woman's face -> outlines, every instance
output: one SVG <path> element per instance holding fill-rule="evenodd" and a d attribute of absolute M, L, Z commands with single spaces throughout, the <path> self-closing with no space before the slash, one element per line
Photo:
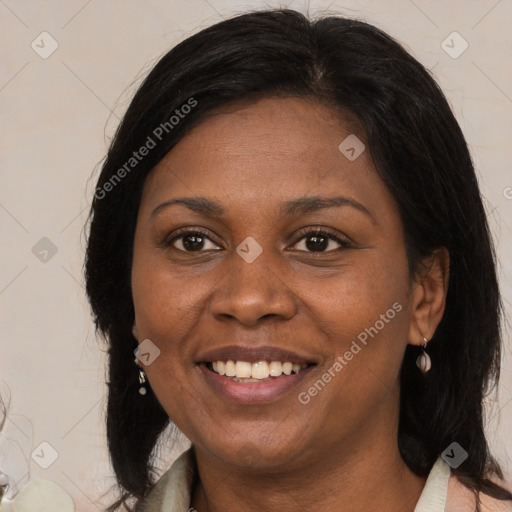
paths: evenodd
<path fill-rule="evenodd" d="M 400 365 L 413 321 L 412 295 L 401 221 L 393 198 L 377 174 L 369 154 L 353 137 L 338 147 L 352 133 L 348 125 L 324 106 L 300 98 L 273 99 L 218 110 L 191 130 L 150 174 L 144 188 L 135 233 L 132 284 L 136 317 L 134 331 L 139 343 L 146 339 L 145 371 L 154 392 L 173 422 L 200 450 L 228 463 L 269 467 L 309 460 L 313 456 L 354 450 L 376 430 L 394 435 L 397 426 Z M 219 373 L 224 371 L 256 380 L 243 382 Z M 287 363 L 310 365 L 295 374 Z M 193 203 L 164 204 L 179 198 L 194 199 Z M 194 233 L 178 235 L 183 228 Z"/>

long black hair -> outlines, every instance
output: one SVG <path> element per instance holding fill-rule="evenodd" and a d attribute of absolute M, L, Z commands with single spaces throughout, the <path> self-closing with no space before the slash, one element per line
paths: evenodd
<path fill-rule="evenodd" d="M 484 433 L 483 399 L 499 378 L 501 341 L 500 332 L 501 304 L 495 269 L 495 256 L 475 172 L 464 136 L 441 90 L 429 72 L 390 36 L 366 22 L 334 16 L 310 20 L 298 12 L 281 9 L 248 13 L 215 24 L 182 41 L 159 60 L 136 93 L 114 137 L 100 175 L 92 205 L 85 263 L 86 289 L 97 328 L 109 344 L 109 366 L 107 421 L 108 448 L 122 496 L 109 510 L 143 498 L 155 482 L 154 453 L 159 436 L 171 421 L 152 392 L 140 396 L 133 352 L 137 345 L 131 331 L 134 317 L 130 280 L 135 225 L 144 181 L 153 168 L 206 113 L 231 101 L 277 95 L 314 98 L 333 108 L 353 115 L 362 127 L 376 168 L 398 205 L 404 228 L 411 277 L 422 259 L 438 247 L 447 247 L 450 257 L 450 277 L 444 316 L 428 348 L 434 366 L 424 377 L 414 363 L 419 349 L 408 344 L 402 364 L 398 446 L 405 463 L 418 475 L 426 476 L 439 456 L 454 440 L 469 452 L 467 460 L 453 471 L 476 495 L 481 491 L 500 499 L 512 499 L 510 493 L 490 480 L 503 477 L 500 467 L 490 454 Z M 149 148 L 144 157 L 133 154 L 143 147 Z"/>

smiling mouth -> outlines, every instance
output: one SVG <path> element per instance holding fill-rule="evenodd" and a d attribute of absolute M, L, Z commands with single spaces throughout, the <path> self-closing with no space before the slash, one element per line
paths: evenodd
<path fill-rule="evenodd" d="M 298 374 L 310 366 L 314 365 L 314 363 L 304 364 L 297 364 L 287 361 L 260 361 L 252 363 L 247 361 L 235 361 L 231 360 L 223 361 L 215 361 L 202 363 L 212 372 L 225 377 L 235 382 L 268 382 L 280 377 L 294 375 Z"/>

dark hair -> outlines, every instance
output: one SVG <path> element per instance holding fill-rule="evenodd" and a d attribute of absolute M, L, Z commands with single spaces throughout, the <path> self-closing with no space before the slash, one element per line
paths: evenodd
<path fill-rule="evenodd" d="M 437 248 L 447 247 L 450 257 L 450 275 L 445 314 L 428 348 L 434 366 L 425 377 L 414 364 L 419 348 L 407 345 L 401 372 L 401 399 L 398 444 L 403 459 L 417 475 L 427 476 L 436 459 L 454 440 L 469 452 L 468 459 L 453 472 L 478 496 L 479 490 L 499 499 L 512 499 L 512 495 L 489 478 L 504 478 L 498 464 L 490 455 L 483 428 L 483 399 L 497 382 L 500 368 L 500 323 L 501 305 L 495 269 L 495 256 L 475 173 L 465 139 L 443 93 L 427 70 L 388 35 L 368 23 L 334 16 L 311 21 L 293 10 L 272 10 L 244 14 L 216 24 L 186 39 L 161 58 L 138 89 L 116 133 L 103 166 L 90 213 L 90 227 L 85 263 L 86 289 L 98 330 L 109 342 L 109 370 L 107 424 L 108 446 L 122 496 L 109 510 L 143 497 L 154 483 L 153 449 L 170 420 L 153 393 L 140 396 L 133 352 L 137 345 L 131 331 L 134 315 L 130 278 L 135 225 L 144 181 L 153 168 L 206 113 L 235 100 L 251 100 L 277 94 L 317 99 L 329 106 L 352 114 L 361 124 L 376 168 L 398 205 L 404 227 L 411 277 L 423 258 Z M 142 160 L 130 161 L 132 154 L 151 140 L 156 144 Z M 176 123 L 170 118 L 186 105 L 193 105 Z"/>

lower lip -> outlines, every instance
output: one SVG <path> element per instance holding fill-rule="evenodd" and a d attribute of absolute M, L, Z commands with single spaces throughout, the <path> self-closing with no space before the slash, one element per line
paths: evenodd
<path fill-rule="evenodd" d="M 255 382 L 237 382 L 212 371 L 204 364 L 199 364 L 198 366 L 207 383 L 219 394 L 237 403 L 244 404 L 258 404 L 274 402 L 290 392 L 302 382 L 313 369 L 315 365 L 308 366 L 297 374 L 285 375 L 273 378 L 269 381 Z"/>

